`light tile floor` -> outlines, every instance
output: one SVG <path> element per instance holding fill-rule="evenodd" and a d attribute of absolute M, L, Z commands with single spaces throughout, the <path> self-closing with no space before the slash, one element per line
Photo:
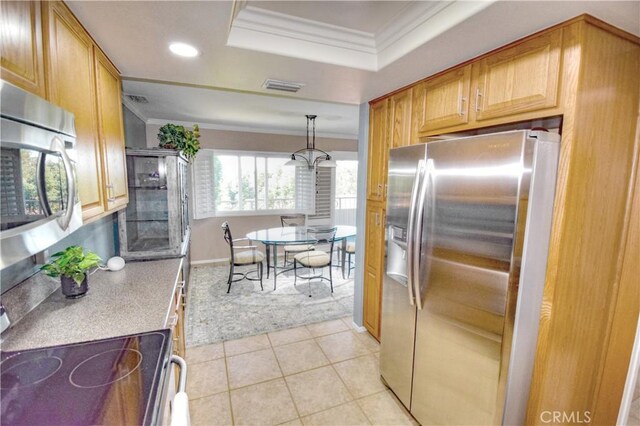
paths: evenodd
<path fill-rule="evenodd" d="M 417 424 L 395 397 L 381 382 L 379 376 L 379 344 L 367 333 L 356 332 L 349 317 L 225 342 L 187 349 L 188 376 L 187 391 L 190 398 L 190 411 L 192 424 L 197 426 L 242 425 L 414 425 Z"/>

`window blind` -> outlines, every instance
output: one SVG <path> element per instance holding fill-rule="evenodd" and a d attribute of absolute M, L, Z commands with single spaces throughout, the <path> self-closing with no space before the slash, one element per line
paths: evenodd
<path fill-rule="evenodd" d="M 309 215 L 308 218 L 311 221 L 316 221 L 330 223 L 333 217 L 334 196 L 333 192 L 333 168 L 316 167 L 314 171 L 315 177 L 315 197 L 314 214 Z"/>
<path fill-rule="evenodd" d="M 314 195 L 315 191 L 314 178 L 314 170 L 306 167 L 296 167 L 296 209 L 299 213 L 310 214 L 314 212 L 315 197 Z"/>
<path fill-rule="evenodd" d="M 194 219 L 201 219 L 215 216 L 214 170 L 214 151 L 207 149 L 201 149 L 193 162 L 192 172 L 193 192 L 193 203 Z"/>

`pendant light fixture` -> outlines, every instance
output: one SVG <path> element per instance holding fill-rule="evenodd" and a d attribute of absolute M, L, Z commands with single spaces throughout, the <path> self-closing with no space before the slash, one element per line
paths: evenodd
<path fill-rule="evenodd" d="M 315 166 L 322 167 L 327 167 L 332 168 L 336 167 L 336 163 L 329 154 L 315 147 L 315 123 L 316 115 L 306 115 L 307 122 L 306 143 L 306 148 L 301 149 L 291 154 L 291 159 L 284 165 L 304 167 L 303 166 L 313 169 Z M 309 138 L 309 128 L 311 122 L 312 128 L 312 139 Z"/>

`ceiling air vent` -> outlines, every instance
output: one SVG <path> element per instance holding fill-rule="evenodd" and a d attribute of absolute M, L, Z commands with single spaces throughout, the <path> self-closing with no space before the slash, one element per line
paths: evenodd
<path fill-rule="evenodd" d="M 266 79 L 263 84 L 262 87 L 266 89 L 282 91 L 295 93 L 305 86 L 303 83 L 289 82 L 271 79 Z"/>
<path fill-rule="evenodd" d="M 148 104 L 149 102 L 147 98 L 143 96 L 139 95 L 128 94 L 125 96 L 131 100 L 131 101 L 135 103 Z"/>

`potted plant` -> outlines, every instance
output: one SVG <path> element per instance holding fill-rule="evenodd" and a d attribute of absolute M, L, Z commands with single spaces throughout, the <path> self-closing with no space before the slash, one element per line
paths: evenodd
<path fill-rule="evenodd" d="M 194 123 L 193 130 L 189 130 L 184 127 L 185 126 L 168 123 L 160 128 L 158 133 L 159 147 L 178 150 L 189 160 L 195 157 L 200 148 L 199 137 L 200 137 L 199 126 Z"/>
<path fill-rule="evenodd" d="M 84 296 L 88 290 L 88 278 L 86 272 L 95 267 L 99 266 L 101 259 L 98 255 L 92 252 L 84 253 L 83 248 L 79 246 L 70 246 L 63 251 L 52 254 L 50 263 L 43 265 L 41 269 L 45 274 L 54 277 L 60 277 L 61 281 L 62 293 L 68 298 L 78 298 Z"/>

